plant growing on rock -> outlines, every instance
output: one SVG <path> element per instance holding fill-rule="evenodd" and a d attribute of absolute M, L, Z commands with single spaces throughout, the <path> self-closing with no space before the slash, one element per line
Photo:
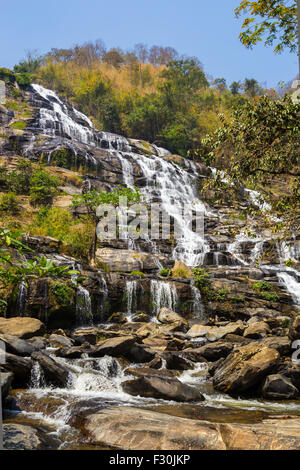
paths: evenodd
<path fill-rule="evenodd" d="M 55 196 L 57 195 L 59 183 L 59 179 L 57 177 L 50 174 L 43 169 L 39 169 L 34 171 L 32 176 L 30 180 L 30 201 L 31 205 L 35 206 L 42 205 L 44 206 L 51 205 Z"/>

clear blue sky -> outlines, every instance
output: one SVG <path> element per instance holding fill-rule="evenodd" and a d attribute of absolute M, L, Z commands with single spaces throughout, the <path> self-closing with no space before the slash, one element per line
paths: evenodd
<path fill-rule="evenodd" d="M 240 43 L 238 37 L 241 21 L 235 19 L 233 10 L 239 4 L 238 0 L 71 0 L 53 0 L 49 1 L 33 0 L 14 0 L 1 3 L 0 54 L 0 66 L 11 67 L 23 57 L 26 50 L 38 49 L 41 54 L 53 47 L 66 48 L 90 40 L 102 39 L 109 48 L 119 46 L 125 49 L 129 49 L 139 42 L 175 47 L 180 53 L 199 57 L 204 66 L 205 71 L 215 77 L 225 77 L 230 84 L 233 80 L 255 77 L 259 82 L 267 82 L 267 87 L 276 86 L 279 81 L 288 81 L 297 75 L 297 55 L 286 52 L 278 56 L 274 55 L 271 48 L 265 48 L 261 45 L 251 50 L 245 49 Z"/>

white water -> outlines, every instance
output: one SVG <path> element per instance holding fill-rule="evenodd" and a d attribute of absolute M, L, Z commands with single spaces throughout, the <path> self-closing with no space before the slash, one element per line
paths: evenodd
<path fill-rule="evenodd" d="M 277 275 L 279 279 L 283 284 L 286 289 L 290 292 L 293 298 L 296 305 L 300 307 L 300 283 L 296 281 L 296 279 L 291 275 L 286 272 L 282 272 L 277 274 Z"/>
<path fill-rule="evenodd" d="M 24 314 L 26 305 L 28 290 L 26 285 L 24 281 L 22 281 L 19 286 L 18 289 L 17 302 L 16 311 L 19 316 L 21 316 Z"/>
<path fill-rule="evenodd" d="M 155 280 L 151 280 L 151 298 L 153 305 L 153 315 L 157 316 L 162 307 L 166 307 L 176 312 L 176 306 L 178 301 L 178 297 L 176 287 L 174 283 L 167 282 Z"/>
<path fill-rule="evenodd" d="M 192 284 L 191 285 L 191 293 L 193 301 L 193 308 L 194 318 L 197 319 L 204 319 L 204 315 L 205 311 L 201 296 L 200 290 Z"/>
<path fill-rule="evenodd" d="M 76 301 L 76 316 L 78 325 L 92 325 L 93 323 L 93 317 L 91 303 L 90 295 L 88 291 L 88 290 L 81 286 L 79 286 L 77 290 Z"/>
<path fill-rule="evenodd" d="M 126 285 L 125 289 L 127 301 L 127 321 L 131 321 L 132 319 L 132 314 L 136 312 L 137 304 L 137 283 L 136 279 L 131 281 L 126 281 Z"/>

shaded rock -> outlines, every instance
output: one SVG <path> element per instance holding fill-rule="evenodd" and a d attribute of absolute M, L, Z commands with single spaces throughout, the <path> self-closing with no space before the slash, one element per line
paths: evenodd
<path fill-rule="evenodd" d="M 124 355 L 128 361 L 132 362 L 137 363 L 146 363 L 153 360 L 155 357 L 155 353 L 144 347 L 136 343 L 129 349 L 128 353 L 123 353 L 123 357 Z"/>
<path fill-rule="evenodd" d="M 122 383 L 122 387 L 125 392 L 131 395 L 136 396 L 155 398 L 168 400 L 172 400 L 180 402 L 201 401 L 205 400 L 200 392 L 196 389 L 182 383 L 177 378 L 165 377 L 164 378 L 152 376 L 144 376 L 135 380 L 127 381 Z"/>
<path fill-rule="evenodd" d="M 233 348 L 233 344 L 225 342 L 219 341 L 218 342 L 210 343 L 203 346 L 197 349 L 198 354 L 203 357 L 210 362 L 213 362 L 218 360 L 223 357 L 224 358 L 228 356 L 231 352 Z"/>
<path fill-rule="evenodd" d="M 147 364 L 145 364 L 145 367 L 150 368 L 156 369 L 160 369 L 161 368 L 163 363 L 161 358 L 159 356 L 155 356 L 155 357 L 152 361 Z"/>
<path fill-rule="evenodd" d="M 74 346 L 70 348 L 59 348 L 55 353 L 56 356 L 68 359 L 76 359 L 81 358 L 82 354 L 85 353 L 89 353 L 90 349 L 90 345 L 87 343 L 83 344 L 85 345 L 79 346 Z"/>
<path fill-rule="evenodd" d="M 111 357 L 125 356 L 129 353 L 135 342 L 136 338 L 133 336 L 123 336 L 121 337 L 111 338 L 103 341 L 93 349 L 90 353 L 90 357 L 102 357 L 106 355 L 113 356 Z"/>
<path fill-rule="evenodd" d="M 9 353 L 25 357 L 30 356 L 33 351 L 35 351 L 35 349 L 34 345 L 13 335 L 0 335 L 0 340 L 4 342 L 5 344 L 6 351 Z"/>
<path fill-rule="evenodd" d="M 162 357 L 165 361 L 166 368 L 172 370 L 189 370 L 194 368 L 194 365 L 190 363 L 187 359 L 178 354 L 174 353 L 164 352 L 163 354 L 162 352 Z"/>
<path fill-rule="evenodd" d="M 49 338 L 49 341 L 52 347 L 65 347 L 70 348 L 74 345 L 74 341 L 68 337 L 56 334 L 51 334 Z"/>
<path fill-rule="evenodd" d="M 296 388 L 300 391 L 300 364 L 296 364 L 292 362 L 288 362 L 279 367 L 277 373 L 278 373 L 289 379 Z"/>
<path fill-rule="evenodd" d="M 86 342 L 90 343 L 92 345 L 96 345 L 98 332 L 96 328 L 90 328 L 92 329 L 76 330 L 73 332 L 72 337 L 75 341 L 78 344 L 82 344 Z"/>
<path fill-rule="evenodd" d="M 243 392 L 260 383 L 273 369 L 278 364 L 280 356 L 277 351 L 261 344 L 255 343 L 251 343 L 248 345 L 242 346 L 235 350 L 229 355 L 215 372 L 213 380 L 214 389 L 233 394 Z"/>
<path fill-rule="evenodd" d="M 225 341 L 226 339 L 226 342 L 230 342 L 234 344 L 246 345 L 247 344 L 251 343 L 251 339 L 241 336 L 233 334 L 227 334 L 224 338 Z"/>
<path fill-rule="evenodd" d="M 146 376 L 151 377 L 151 376 L 155 377 L 159 377 L 162 379 L 171 377 L 172 378 L 176 375 L 173 373 L 175 372 L 164 369 L 158 370 L 145 367 L 142 367 L 134 368 L 131 367 L 126 369 L 125 374 L 126 375 L 132 375 L 138 377 L 142 377 Z"/>
<path fill-rule="evenodd" d="M 13 387 L 25 387 L 29 385 L 31 374 L 32 362 L 30 359 L 21 357 L 8 353 L 6 353 L 5 358 L 5 363 L 3 366 L 5 369 L 13 373 Z"/>
<path fill-rule="evenodd" d="M 84 425 L 91 438 L 93 443 L 99 443 L 125 450 L 180 450 L 184 449 L 195 450 L 225 450 L 225 446 L 221 436 L 215 424 L 205 422 L 172 416 L 138 408 L 130 407 L 110 407 L 91 415 L 85 416 Z"/>
<path fill-rule="evenodd" d="M 45 376 L 46 381 L 54 385 L 65 387 L 68 382 L 69 373 L 68 369 L 63 366 L 47 355 L 40 352 L 34 352 L 31 357 L 33 360 L 38 362 L 42 368 Z"/>
<path fill-rule="evenodd" d="M 28 340 L 29 343 L 32 344 L 35 350 L 41 350 L 46 348 L 48 344 L 48 342 L 46 338 L 40 337 L 33 337 Z"/>
<path fill-rule="evenodd" d="M 284 337 L 272 336 L 271 337 L 263 338 L 260 342 L 265 345 L 272 349 L 276 349 L 279 353 L 282 356 L 286 356 L 290 354 L 291 352 L 291 342 L 288 337 Z"/>
<path fill-rule="evenodd" d="M 244 337 L 254 339 L 259 339 L 265 337 L 269 332 L 270 334 L 270 329 L 268 325 L 264 322 L 254 322 L 249 325 L 244 332 Z"/>
<path fill-rule="evenodd" d="M 23 317 L 14 317 L 12 318 L 0 318 L 0 333 L 5 334 L 12 335 L 16 336 L 21 339 L 27 339 L 31 338 L 35 336 L 43 335 L 45 332 L 45 327 L 43 323 L 37 319 L 33 318 Z"/>
<path fill-rule="evenodd" d="M 278 400 L 283 400 L 296 398 L 299 394 L 298 390 L 287 377 L 285 377 L 279 374 L 275 374 L 273 375 L 269 375 L 265 380 L 263 385 L 262 394 L 264 398 Z"/>
<path fill-rule="evenodd" d="M 42 443 L 38 435 L 38 431 L 34 428 L 30 426 L 13 423 L 5 423 L 3 426 L 3 433 L 4 449 L 9 450 L 36 450 L 40 448 Z"/>
<path fill-rule="evenodd" d="M 206 360 L 202 355 L 200 351 L 199 353 L 200 348 L 186 348 L 188 349 L 184 349 L 181 353 L 181 356 L 186 359 L 193 362 L 206 362 Z"/>

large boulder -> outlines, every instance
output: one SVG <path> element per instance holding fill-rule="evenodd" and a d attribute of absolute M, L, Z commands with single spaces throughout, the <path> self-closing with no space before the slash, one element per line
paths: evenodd
<path fill-rule="evenodd" d="M 166 259 L 162 256 L 143 252 L 138 252 L 131 250 L 108 248 L 99 248 L 96 252 L 96 261 L 107 266 L 111 272 L 121 272 L 130 273 L 136 271 L 152 273 L 157 271 L 157 260 L 164 264 L 166 263 Z"/>
<path fill-rule="evenodd" d="M 273 375 L 269 375 L 265 380 L 262 391 L 263 398 L 278 400 L 284 400 L 293 399 L 300 395 L 298 390 L 287 377 L 279 374 L 275 374 Z"/>
<path fill-rule="evenodd" d="M 192 450 L 225 450 L 226 448 L 221 436 L 215 424 L 178 417 L 143 409 L 131 407 L 111 407 L 101 410 L 94 414 L 90 414 L 85 417 L 83 424 L 93 443 L 105 444 L 107 446 L 125 450 L 181 450 L 185 449 Z"/>
<path fill-rule="evenodd" d="M 129 353 L 136 339 L 134 336 L 120 336 L 122 337 L 111 338 L 103 341 L 97 344 L 95 348 L 90 352 L 90 357 L 102 357 L 106 355 L 110 356 L 115 357 L 123 356 Z"/>
<path fill-rule="evenodd" d="M 214 389 L 231 394 L 236 394 L 244 392 L 248 390 L 254 386 L 259 384 L 274 368 L 278 364 L 280 357 L 279 353 L 275 350 L 258 343 L 251 343 L 235 350 L 229 355 L 215 372 L 213 379 Z"/>
<path fill-rule="evenodd" d="M 31 375 L 32 363 L 31 359 L 20 357 L 6 352 L 5 359 L 5 363 L 3 366 L 6 370 L 13 373 L 13 385 L 16 389 L 16 387 L 25 387 L 29 385 Z"/>
<path fill-rule="evenodd" d="M 188 322 L 174 311 L 166 307 L 163 307 L 159 312 L 157 318 L 159 322 L 167 324 L 171 324 L 177 322 L 181 322 L 185 325 L 188 326 Z"/>
<path fill-rule="evenodd" d="M 258 322 L 254 322 L 250 324 L 249 325 L 244 332 L 244 337 L 246 338 L 255 339 L 259 339 L 265 337 L 269 332 L 270 334 L 270 329 L 266 322 L 259 321 Z"/>
<path fill-rule="evenodd" d="M 0 318 L 0 334 L 11 335 L 16 336 L 21 339 L 27 339 L 31 338 L 35 336 L 43 335 L 45 332 L 45 327 L 43 323 L 39 320 L 34 318 L 24 317 L 15 317 L 11 318 Z"/>
<path fill-rule="evenodd" d="M 149 397 L 153 398 L 178 401 L 179 402 L 203 401 L 204 397 L 197 389 L 184 384 L 174 377 L 167 377 L 163 378 L 154 375 L 141 377 L 136 380 L 127 381 L 122 383 L 123 390 L 127 393 L 134 396 Z"/>
<path fill-rule="evenodd" d="M 33 361 L 37 361 L 40 365 L 44 373 L 46 381 L 51 384 L 62 387 L 66 387 L 68 382 L 69 374 L 69 370 L 47 355 L 41 352 L 34 352 L 31 357 Z"/>
<path fill-rule="evenodd" d="M 243 334 L 246 327 L 244 326 L 242 321 L 239 321 L 230 323 L 224 326 L 211 326 L 195 324 L 191 328 L 187 333 L 187 336 L 191 338 L 206 337 L 207 341 L 213 342 L 217 341 L 229 334 L 239 335 Z"/>
<path fill-rule="evenodd" d="M 212 362 L 219 360 L 220 358 L 224 358 L 228 356 L 231 352 L 233 348 L 233 344 L 229 342 L 223 341 L 216 341 L 218 342 L 209 343 L 194 350 L 201 357 L 205 358 L 207 361 Z M 188 349 L 183 352 L 189 351 L 189 349 Z"/>
<path fill-rule="evenodd" d="M 20 339 L 17 337 L 13 335 L 1 335 L 0 333 L 0 341 L 4 341 L 6 351 L 9 353 L 25 357 L 30 356 L 32 352 L 36 350 L 36 349 L 33 344 L 32 344 L 25 340 Z"/>

